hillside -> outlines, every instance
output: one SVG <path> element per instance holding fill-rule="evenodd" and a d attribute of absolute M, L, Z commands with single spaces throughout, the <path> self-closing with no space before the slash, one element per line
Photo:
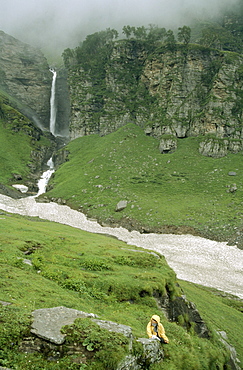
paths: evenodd
<path fill-rule="evenodd" d="M 0 89 L 10 96 L 15 108 L 30 119 L 37 126 L 41 128 L 49 128 L 49 103 L 50 97 L 51 75 L 47 61 L 43 54 L 40 50 L 22 42 L 7 34 L 0 30 Z"/>
<path fill-rule="evenodd" d="M 211 332 L 209 339 L 201 338 L 194 334 L 193 324 L 188 320 L 188 316 L 181 314 L 177 324 L 166 319 L 154 295 L 157 291 L 156 298 L 167 293 L 172 302 L 181 292 L 175 274 L 168 266 L 163 257 L 138 248 L 129 246 L 113 238 L 89 233 L 65 226 L 41 220 L 2 213 L 0 226 L 1 250 L 0 258 L 1 292 L 1 303 L 11 304 L 0 307 L 1 346 L 0 355 L 0 365 L 22 370 L 53 369 L 104 369 L 105 357 L 100 353 L 100 357 L 94 357 L 92 362 L 80 363 L 77 356 L 56 357 L 49 361 L 47 352 L 38 351 L 33 353 L 33 344 L 30 352 L 22 352 L 21 348 L 27 348 L 28 341 L 34 341 L 29 332 L 31 312 L 39 308 L 64 306 L 94 313 L 104 320 L 112 320 L 117 323 L 131 326 L 134 337 L 146 337 L 146 324 L 154 311 L 161 315 L 170 343 L 164 350 L 165 357 L 163 362 L 151 366 L 150 370 L 167 369 L 225 369 L 229 358 L 215 330 L 226 331 L 230 342 L 237 350 L 238 356 L 242 361 L 242 324 L 240 308 L 241 304 L 233 300 L 215 296 L 211 292 L 196 286 L 183 284 L 184 292 L 200 303 L 200 309 Z M 110 348 L 109 356 L 114 362 L 119 361 L 119 351 L 112 353 L 112 342 Z M 109 365 L 109 369 L 117 368 Z"/>
<path fill-rule="evenodd" d="M 197 149 L 201 138 L 189 138 L 178 141 L 178 150 L 170 154 L 160 154 L 159 149 L 159 140 L 145 135 L 142 129 L 133 124 L 128 124 L 115 132 L 103 137 L 96 135 L 86 136 L 70 142 L 65 148 L 65 152 L 69 153 L 66 162 L 59 167 L 50 183 L 50 187 L 45 196 L 51 199 L 62 198 L 72 207 L 86 213 L 90 217 L 97 218 L 101 224 L 122 225 L 130 229 L 136 229 L 143 232 L 153 231 L 175 233 L 190 233 L 230 242 L 242 247 L 241 231 L 242 227 L 242 176 L 241 169 L 242 154 L 229 154 L 225 157 L 216 159 L 200 155 Z M 127 207 L 120 212 L 116 212 L 116 205 L 121 200 L 127 201 Z M 237 189 L 233 188 L 235 183 Z"/>
<path fill-rule="evenodd" d="M 57 132 L 66 138 L 55 137 L 49 133 L 51 75 L 47 61 L 41 52 L 0 31 L 0 192 L 17 198 L 25 195 L 11 188 L 14 183 L 28 186 L 28 196 L 37 193 L 37 181 L 52 155 L 56 167 L 46 192 L 35 201 L 66 204 L 96 220 L 102 225 L 121 226 L 144 233 L 152 232 L 199 235 L 243 248 L 242 198 L 243 184 L 242 162 L 243 144 L 243 81 L 242 4 L 236 10 L 229 11 L 219 19 L 202 22 L 171 31 L 156 26 L 142 27 L 124 26 L 122 38 L 117 39 L 117 31 L 109 29 L 91 34 L 73 50 L 67 49 L 63 54 L 65 68 L 59 68 L 56 88 Z M 114 238 L 90 233 L 36 218 L 13 215 L 2 211 L 0 219 L 0 366 L 18 370 L 104 370 L 116 370 L 120 361 L 125 355 L 137 357 L 141 369 L 158 370 L 218 370 L 239 369 L 230 360 L 229 347 L 243 364 L 242 300 L 218 291 L 179 280 L 161 255 L 126 244 Z M 133 347 L 129 349 L 127 339 L 121 336 L 112 337 L 106 330 L 100 331 L 88 318 L 64 329 L 68 339 L 61 347 L 40 340 L 30 331 L 34 309 L 64 307 L 96 314 L 101 319 L 131 327 L 133 335 Z M 143 350 L 135 339 L 146 336 L 146 325 L 153 313 L 159 314 L 170 340 L 169 345 L 162 346 L 164 360 L 153 364 L 146 362 Z M 69 130 L 71 142 L 64 146 Z M 195 307 L 199 310 L 193 321 L 192 313 Z M 201 335 L 200 324 L 206 329 L 206 335 Z"/>
<path fill-rule="evenodd" d="M 23 184 L 29 187 L 29 193 L 37 192 L 37 182 L 41 172 L 47 161 L 50 157 L 56 145 L 49 133 L 41 131 L 33 122 L 16 109 L 11 97 L 3 91 L 0 91 L 0 155 L 1 159 L 0 164 L 0 176 L 1 192 L 5 194 L 9 194 L 16 197 L 20 196 L 20 192 L 15 192 L 11 185 L 14 184 Z"/>

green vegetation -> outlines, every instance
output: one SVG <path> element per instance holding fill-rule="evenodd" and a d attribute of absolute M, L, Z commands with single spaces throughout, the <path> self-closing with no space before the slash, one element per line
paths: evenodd
<path fill-rule="evenodd" d="M 39 308 L 63 306 L 97 314 L 100 318 L 131 326 L 135 338 L 146 337 L 146 325 L 152 314 L 158 313 L 161 317 L 170 341 L 169 345 L 164 347 L 165 355 L 164 363 L 152 365 L 151 369 L 222 369 L 228 360 L 228 355 L 214 330 L 225 330 L 229 336 L 230 343 L 236 347 L 240 360 L 243 346 L 241 313 L 229 298 L 226 303 L 199 287 L 182 282 L 185 293 L 193 294 L 194 302 L 199 305 L 212 332 L 210 339 L 200 339 L 192 331 L 188 332 L 179 325 L 167 321 L 153 296 L 154 291 L 162 293 L 170 286 L 171 295 L 181 294 L 174 273 L 168 266 L 161 255 L 156 256 L 138 248 L 129 246 L 117 239 L 85 232 L 74 228 L 33 218 L 2 214 L 0 222 L 0 282 L 1 287 L 0 300 L 12 304 L 0 308 L 0 366 L 5 366 L 20 370 L 55 369 L 99 369 L 106 368 L 113 369 L 127 350 L 127 340 L 122 336 L 112 336 L 112 341 L 109 332 L 97 328 L 96 324 L 90 323 L 89 319 L 76 320 L 73 326 L 63 328 L 67 334 L 67 345 L 78 342 L 83 343 L 84 351 L 91 353 L 85 363 L 77 365 L 73 356 L 64 355 L 61 359 L 49 361 L 43 353 L 25 353 L 18 350 L 22 340 L 28 335 L 31 319 L 31 311 Z M 26 257 L 32 261 L 32 266 L 23 262 Z M 139 347 L 134 349 L 139 355 Z M 220 321 L 223 313 L 225 319 Z M 109 356 L 105 355 L 109 350 Z"/>
<path fill-rule="evenodd" d="M 123 222 L 128 227 L 135 228 L 142 225 L 146 230 L 165 230 L 165 226 L 172 225 L 179 227 L 189 226 L 206 236 L 224 240 L 229 239 L 236 230 L 242 226 L 242 189 L 243 175 L 240 171 L 242 159 L 242 153 L 230 154 L 223 158 L 215 159 L 200 155 L 198 151 L 200 138 L 189 138 L 178 140 L 178 148 L 173 154 L 160 154 L 158 148 L 159 141 L 145 135 L 142 129 L 135 125 L 130 124 L 104 137 L 95 135 L 79 138 L 69 143 L 66 149 L 70 152 L 67 163 L 62 164 L 56 172 L 51 182 L 52 189 L 47 192 L 46 196 L 65 199 L 70 206 L 83 211 L 91 217 L 97 218 L 100 222 L 109 223 Z M 116 204 L 121 200 L 128 200 L 128 205 L 122 212 L 115 212 Z M 227 192 L 228 186 L 235 182 L 238 189 L 233 193 Z M 236 176 L 228 176 L 229 171 L 235 171 Z"/>
<path fill-rule="evenodd" d="M 104 368 L 112 370 L 116 370 L 119 363 L 128 353 L 128 338 L 119 333 L 109 332 L 108 330 L 100 328 L 98 324 L 89 319 L 77 319 L 73 325 L 67 326 L 63 329 L 63 333 L 67 334 L 66 342 L 71 344 L 74 342 L 82 344 L 86 351 L 89 351 L 91 355 L 88 361 L 87 360 L 88 369 L 92 370 L 103 370 Z"/>
<path fill-rule="evenodd" d="M 45 353 L 26 353 L 20 350 L 22 341 L 30 335 L 31 311 L 41 308 L 63 306 L 97 314 L 100 318 L 131 326 L 135 338 L 146 336 L 145 327 L 152 314 L 159 313 L 171 343 L 164 347 L 165 361 L 151 365 L 149 370 L 225 370 L 229 369 L 229 354 L 219 339 L 218 331 L 226 331 L 227 341 L 236 348 L 238 358 L 243 362 L 242 301 L 219 292 L 182 281 L 179 286 L 175 274 L 167 264 L 163 256 L 129 246 L 113 238 L 89 233 L 61 225 L 37 219 L 0 213 L 0 300 L 11 304 L 6 306 L 0 305 L 0 365 L 19 370 L 114 369 L 128 351 L 127 338 L 102 329 L 89 319 L 77 319 L 73 325 L 64 327 L 67 347 L 80 343 L 85 354 L 82 361 L 64 351 L 63 358 L 50 360 Z M 71 207 L 80 210 L 106 224 L 123 225 L 130 229 L 164 232 L 194 232 L 213 239 L 236 241 L 243 247 L 243 241 L 237 236 L 242 229 L 242 207 L 243 175 L 240 171 L 242 164 L 242 152 L 217 159 L 202 156 L 198 152 L 201 137 L 177 139 L 177 150 L 169 155 L 159 153 L 157 140 L 144 134 L 143 130 L 134 124 L 129 124 L 102 138 L 96 134 L 71 141 L 64 149 L 69 153 L 68 160 L 60 166 L 53 176 L 46 197 L 65 200 Z M 242 6 L 238 6 L 238 14 L 231 12 L 219 21 L 204 23 L 196 27 L 183 26 L 178 29 L 177 40 L 174 31 L 155 26 L 145 27 L 123 26 L 123 33 L 128 40 L 118 40 L 118 31 L 111 29 L 94 33 L 74 50 L 68 49 L 63 52 L 64 62 L 70 73 L 70 78 L 79 82 L 82 73 L 86 75 L 87 81 L 85 93 L 92 117 L 91 124 L 99 126 L 103 114 L 112 125 L 113 106 L 121 116 L 128 112 L 134 120 L 140 109 L 153 112 L 157 124 L 170 125 L 171 121 L 166 116 L 166 106 L 157 107 L 157 96 L 150 95 L 147 86 L 139 82 L 145 58 L 151 61 L 157 56 L 169 51 L 172 58 L 180 50 L 182 57 L 179 63 L 184 63 L 189 52 L 198 51 L 211 58 L 211 63 L 202 71 L 198 99 L 202 107 L 209 98 L 213 82 L 221 66 L 221 59 L 229 63 L 238 58 L 243 49 L 242 36 Z M 50 142 L 29 120 L 14 109 L 8 96 L 0 92 L 0 174 L 0 182 L 10 186 L 16 173 L 26 182 L 33 166 L 33 152 L 49 146 Z M 181 315 L 176 323 L 168 322 L 154 297 L 169 294 L 171 300 L 182 293 L 180 285 L 189 300 L 195 302 L 210 331 L 210 339 L 198 339 L 191 324 L 188 332 L 183 326 L 188 317 Z M 240 89 L 234 91 L 236 97 L 232 114 L 241 124 L 243 95 Z M 126 87 L 119 98 L 105 82 L 108 70 L 117 83 Z M 116 213 L 116 205 L 121 200 L 127 200 L 127 207 Z M 243 80 L 243 69 L 239 66 L 235 73 L 237 81 Z M 134 353 L 141 356 L 141 348 L 134 342 Z M 114 65 L 109 65 L 110 57 L 116 49 L 121 51 L 113 54 Z M 228 175 L 230 171 L 236 172 L 234 178 Z M 218 145 L 223 140 L 216 138 Z"/>
<path fill-rule="evenodd" d="M 34 126 L 33 123 L 14 108 L 5 93 L 0 92 L 0 156 L 0 184 L 9 185 L 13 183 L 13 174 L 20 174 L 24 182 L 30 173 L 30 169 L 33 158 L 33 150 L 38 151 L 43 147 L 50 147 L 50 141 L 43 134 L 40 129 Z"/>
<path fill-rule="evenodd" d="M 106 134 L 124 122 L 133 122 L 141 126 L 149 125 L 153 127 L 153 132 L 156 132 L 155 127 L 168 126 L 173 122 L 179 125 L 184 121 L 191 135 L 191 128 L 199 125 L 205 120 L 210 102 L 219 102 L 212 105 L 212 112 L 208 117 L 215 117 L 215 121 L 221 121 L 222 127 L 232 126 L 232 131 L 225 128 L 225 136 L 231 135 L 239 138 L 242 126 L 241 117 L 242 111 L 241 69 L 234 74 L 232 67 L 230 72 L 225 64 L 239 58 L 243 49 L 242 38 L 242 7 L 226 12 L 216 19 L 205 22 L 179 27 L 177 31 L 163 28 L 155 25 L 134 27 L 129 25 L 124 26 L 122 30 L 122 39 L 118 39 L 118 32 L 113 29 L 109 29 L 89 35 L 79 46 L 72 50 L 67 48 L 63 53 L 64 64 L 68 70 L 68 77 L 72 92 L 72 102 L 70 130 L 73 135 L 80 129 L 87 134 L 92 133 Z M 227 80 L 233 82 L 228 85 L 226 94 L 219 93 L 214 82 L 220 78 L 219 73 L 228 75 Z M 184 68 L 190 60 L 194 60 L 195 56 L 199 57 L 202 63 L 199 69 L 192 62 L 193 70 L 199 76 L 194 78 L 187 74 L 188 68 Z M 231 107 L 231 111 L 224 109 L 229 103 Z M 168 70 L 163 67 L 168 62 Z M 202 132 L 206 125 L 202 123 Z M 232 112 L 233 121 L 229 116 Z M 157 68 L 162 70 L 157 74 Z"/>
<path fill-rule="evenodd" d="M 178 44 L 176 46 L 176 35 L 179 42 L 183 44 L 186 50 L 190 41 L 197 44 L 210 48 L 227 51 L 242 53 L 243 49 L 242 35 L 243 33 L 243 23 L 242 19 L 243 9 L 242 3 L 240 2 L 229 9 L 225 8 L 222 12 L 215 17 L 211 17 L 211 19 L 203 21 L 199 19 L 191 24 L 179 27 L 175 37 L 175 30 L 167 30 L 163 27 L 156 25 L 150 24 L 149 27 L 142 26 L 134 27 L 136 26 L 125 25 L 122 29 L 122 37 L 125 36 L 127 40 L 142 41 L 148 51 L 153 50 L 156 45 L 162 45 L 170 50 L 175 50 Z M 93 61 L 93 56 L 96 60 L 99 53 L 107 56 L 119 34 L 117 30 L 108 28 L 104 31 L 96 32 L 92 35 L 88 35 L 84 41 L 80 43 L 78 47 L 73 50 L 69 48 L 64 51 L 62 56 L 66 67 L 71 68 L 78 64 L 90 68 Z"/>

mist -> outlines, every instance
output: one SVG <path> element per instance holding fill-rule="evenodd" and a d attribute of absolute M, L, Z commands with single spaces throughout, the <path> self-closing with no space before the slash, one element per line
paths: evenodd
<path fill-rule="evenodd" d="M 124 25 L 139 26 L 152 24 L 167 28 L 179 27 L 189 23 L 194 19 L 218 15 L 225 6 L 231 7 L 239 0 L 172 0 L 169 2 L 166 0 L 101 0 L 41 0 L 37 1 L 29 0 L 1 0 L 0 25 L 0 29 L 5 32 L 24 42 L 40 48 L 53 54 L 61 54 L 64 49 L 68 47 L 72 48 L 76 46 L 89 34 L 108 28 L 114 28 L 120 32 Z"/>

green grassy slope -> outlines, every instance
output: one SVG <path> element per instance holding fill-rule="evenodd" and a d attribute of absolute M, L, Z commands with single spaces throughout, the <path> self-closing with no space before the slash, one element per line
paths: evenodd
<path fill-rule="evenodd" d="M 54 361 L 48 361 L 39 354 L 23 354 L 17 350 L 18 344 L 23 336 L 28 334 L 29 316 L 32 310 L 45 307 L 64 306 L 98 314 L 102 318 L 131 326 L 135 337 L 146 337 L 146 325 L 152 314 L 159 313 L 171 342 L 165 349 L 165 361 L 152 367 L 154 369 L 223 369 L 226 354 L 213 329 L 211 340 L 201 339 L 174 323 L 168 322 L 152 297 L 153 290 L 164 291 L 166 284 L 170 286 L 172 295 L 179 291 L 176 285 L 177 281 L 174 273 L 168 266 L 162 256 L 158 258 L 151 254 L 134 252 L 140 248 L 129 246 L 122 242 L 110 237 L 97 235 L 66 226 L 33 218 L 23 217 L 3 213 L 0 219 L 0 300 L 13 303 L 0 309 L 0 365 L 18 369 L 84 369 L 78 365 L 73 364 L 67 356 L 58 363 Z M 226 312 L 220 328 L 227 331 L 231 342 L 238 351 L 242 348 L 243 340 L 239 333 L 242 329 L 241 313 L 233 308 L 217 302 L 212 295 L 207 305 L 202 306 L 203 310 L 212 306 L 214 311 L 213 316 L 208 313 L 205 317 L 211 328 L 219 329 L 215 323 L 215 316 L 219 320 L 222 314 L 222 306 Z M 195 302 L 200 301 L 201 290 L 195 286 L 193 290 Z M 31 266 L 23 262 L 25 258 L 31 259 L 33 265 Z M 187 286 L 183 286 L 187 295 Z"/>
<path fill-rule="evenodd" d="M 66 149 L 71 151 L 67 161 L 57 170 L 51 183 L 53 188 L 46 195 L 50 197 L 63 198 L 73 207 L 85 211 L 89 216 L 98 218 L 102 222 L 115 222 L 123 220 L 132 228 L 139 224 L 149 229 L 164 231 L 163 227 L 169 225 L 193 227 L 206 236 L 224 240 L 230 237 L 234 231 L 242 226 L 242 215 L 243 174 L 241 170 L 242 154 L 230 154 L 226 157 L 215 159 L 203 156 L 198 153 L 198 149 L 200 138 L 189 138 L 178 140 L 178 150 L 171 154 L 160 154 L 158 148 L 158 140 L 145 135 L 141 128 L 130 124 L 104 137 L 100 137 L 95 135 L 79 138 L 69 143 Z M 128 207 L 121 212 L 115 212 L 116 203 L 121 200 L 128 200 Z M 227 186 L 236 183 L 238 190 L 234 193 L 227 192 Z M 228 176 L 229 171 L 235 171 L 237 176 Z"/>
<path fill-rule="evenodd" d="M 233 300 L 228 298 L 223 294 L 219 294 L 214 290 L 190 283 L 184 281 L 180 281 L 180 285 L 185 291 L 188 299 L 196 303 L 199 310 L 204 320 L 208 322 L 218 331 L 226 331 L 229 343 L 235 343 L 237 350 L 238 357 L 243 364 L 243 336 L 241 324 L 242 320 L 243 303 L 242 300 Z"/>
<path fill-rule="evenodd" d="M 32 122 L 11 106 L 10 100 L 6 96 L 6 94 L 0 91 L 0 183 L 6 185 L 11 185 L 14 180 L 13 174 L 20 174 L 25 182 L 30 172 L 30 165 L 33 159 L 32 152 L 34 150 L 38 151 L 41 146 L 45 146 L 49 147 L 51 145 L 49 140 L 42 135 L 41 131 L 34 126 Z"/>

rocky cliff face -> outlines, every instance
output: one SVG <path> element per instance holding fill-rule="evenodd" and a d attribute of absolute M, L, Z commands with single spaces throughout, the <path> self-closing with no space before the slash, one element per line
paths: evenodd
<path fill-rule="evenodd" d="M 56 104 L 57 108 L 56 127 L 56 132 L 60 135 L 64 137 L 68 137 L 69 135 L 69 128 L 70 110 L 69 91 L 67 83 L 67 72 L 66 70 L 62 68 L 57 71 L 56 90 Z"/>
<path fill-rule="evenodd" d="M 162 138 L 170 141 L 168 148 L 165 142 L 161 150 L 175 150 L 177 142 L 172 138 L 183 138 L 189 136 L 207 135 L 200 145 L 200 152 L 205 155 L 218 156 L 226 155 L 228 151 L 237 152 L 243 149 L 242 113 L 243 71 L 242 65 L 243 59 L 241 55 L 230 52 L 223 52 L 194 45 L 187 48 L 178 45 L 173 51 L 167 50 L 162 46 L 151 53 L 143 42 L 124 40 L 114 43 L 110 56 L 104 67 L 105 71 L 103 80 L 103 84 L 97 82 L 91 72 L 83 69 L 80 65 L 69 69 L 69 81 L 71 101 L 71 121 L 70 130 L 72 138 L 93 133 L 106 134 L 129 122 L 133 122 L 144 128 L 147 134 Z"/>
<path fill-rule="evenodd" d="M 41 51 L 19 41 L 1 31 L 0 32 L 0 88 L 10 96 L 15 107 L 30 119 L 35 122 L 35 124 L 42 128 L 48 128 L 49 126 L 50 96 L 52 75 L 49 69 L 47 61 L 41 52 Z"/>

